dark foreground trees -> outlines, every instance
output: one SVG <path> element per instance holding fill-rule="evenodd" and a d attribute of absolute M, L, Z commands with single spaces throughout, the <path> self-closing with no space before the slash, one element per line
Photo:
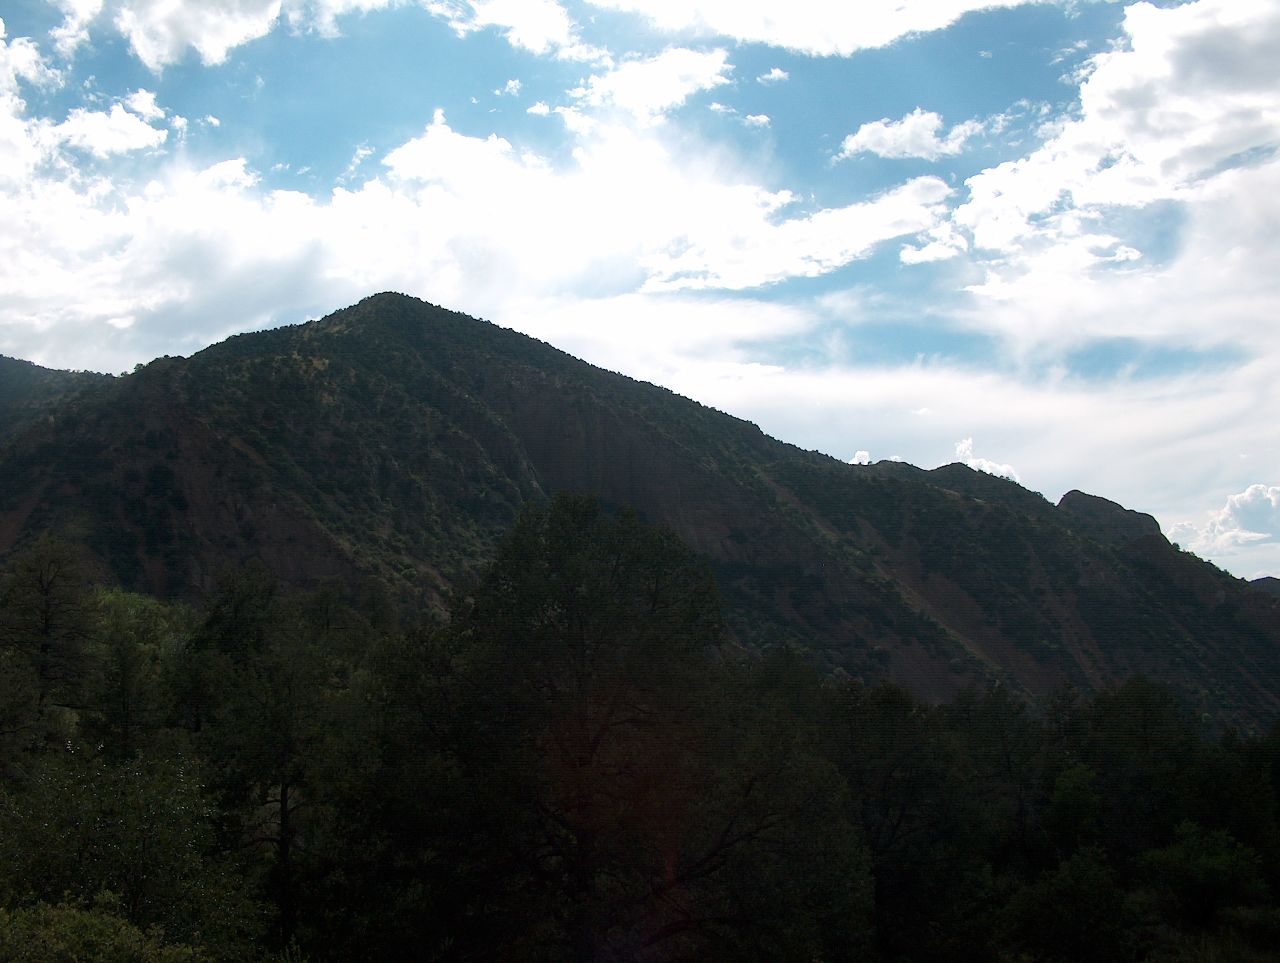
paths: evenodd
<path fill-rule="evenodd" d="M 385 933 L 404 930 L 406 916 L 422 927 L 409 945 L 467 958 L 600 959 L 756 958 L 765 946 L 781 957 L 853 958 L 868 930 L 870 889 L 860 839 L 845 819 L 835 773 L 817 751 L 816 720 L 788 703 L 795 694 L 760 672 L 729 669 L 717 662 L 719 612 L 713 585 L 703 565 L 670 534 L 643 526 L 632 515 L 607 516 L 595 502 L 567 498 L 526 514 L 472 593 L 458 601 L 448 627 L 395 646 L 382 667 L 392 714 L 380 766 L 350 804 L 381 803 L 365 839 L 380 839 L 398 873 L 392 893 L 371 903 L 396 907 Z M 402 943 L 382 947 L 383 956 L 408 958 Z M 383 886 L 390 877 L 377 861 L 368 868 Z M 427 800 L 412 791 L 427 785 Z"/>
<path fill-rule="evenodd" d="M 200 612 L 92 585 L 75 549 L 45 541 L 7 563 L 0 627 L 0 955 L 15 958 L 413 960 L 957 960 L 1266 960 L 1280 940 L 1280 738 L 1207 740 L 1166 688 L 1139 679 L 1090 700 L 1067 693 L 1037 712 L 1002 689 L 965 693 L 947 706 L 924 705 L 900 688 L 826 681 L 786 650 L 742 657 L 721 647 L 716 589 L 701 562 L 669 534 L 584 499 L 565 498 L 527 510 L 490 564 L 444 618 L 392 633 L 393 621 L 334 586 L 290 594 L 258 567 L 230 574 Z"/>

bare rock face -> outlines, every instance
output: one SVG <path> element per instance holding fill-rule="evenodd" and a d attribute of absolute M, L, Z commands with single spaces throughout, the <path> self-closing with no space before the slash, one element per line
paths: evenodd
<path fill-rule="evenodd" d="M 1068 525 L 1080 532 L 1103 543 L 1116 545 L 1150 536 L 1163 537 L 1158 522 L 1151 515 L 1128 509 L 1113 501 L 1076 490 L 1066 492 L 1056 507 L 1066 516 Z"/>

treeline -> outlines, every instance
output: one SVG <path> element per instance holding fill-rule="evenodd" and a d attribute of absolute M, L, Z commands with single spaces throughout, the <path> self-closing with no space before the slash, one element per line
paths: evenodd
<path fill-rule="evenodd" d="M 8 960 L 486 960 L 1263 961 L 1280 942 L 1280 737 L 1207 739 L 1164 687 L 1138 679 L 1089 699 L 1067 691 L 1035 711 L 1002 689 L 964 693 L 949 705 L 925 706 L 900 688 L 824 680 L 788 651 L 752 658 L 721 644 L 716 587 L 702 563 L 673 536 L 585 500 L 566 498 L 525 512 L 493 561 L 442 623 L 404 624 L 376 592 L 288 592 L 258 567 L 231 573 L 199 611 L 96 585 L 76 547 L 47 538 L 10 557 L 0 590 L 0 958 Z"/>

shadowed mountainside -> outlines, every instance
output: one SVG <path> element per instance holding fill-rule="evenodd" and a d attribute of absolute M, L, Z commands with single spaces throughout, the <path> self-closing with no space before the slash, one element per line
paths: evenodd
<path fill-rule="evenodd" d="M 0 444 L 16 434 L 59 402 L 81 391 L 109 381 L 109 376 L 88 372 L 61 371 L 44 368 L 27 361 L 15 359 L 0 355 Z"/>
<path fill-rule="evenodd" d="M 1091 690 L 1141 672 L 1171 683 L 1216 723 L 1268 724 L 1280 717 L 1280 601 L 1169 545 L 1151 517 L 1076 491 L 1056 506 L 1011 482 L 954 464 L 930 472 L 899 463 L 853 466 L 767 438 L 755 426 L 654 387 L 589 365 L 534 339 L 399 295 L 381 294 L 310 324 L 231 338 L 188 359 L 162 358 L 123 378 L 94 380 L 49 401 L 11 381 L 0 394 L 0 412 L 39 409 L 44 417 L 16 420 L 0 450 L 0 553 L 50 529 L 86 543 L 124 585 L 166 596 L 193 597 L 208 591 L 222 568 L 256 557 L 295 585 L 327 578 L 378 580 L 405 600 L 437 605 L 485 560 L 524 502 L 565 491 L 590 493 L 671 528 L 712 563 L 721 587 L 730 639 L 743 647 L 798 644 L 825 670 L 904 683 L 927 697 L 942 698 L 971 683 L 1000 683 L 1041 695 L 1066 682 Z"/>

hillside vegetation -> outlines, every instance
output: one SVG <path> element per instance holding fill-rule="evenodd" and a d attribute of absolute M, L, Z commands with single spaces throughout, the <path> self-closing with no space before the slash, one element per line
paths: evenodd
<path fill-rule="evenodd" d="M 1280 931 L 1280 735 L 1210 739 L 1169 688 L 1138 677 L 1088 697 L 1068 688 L 1031 708 L 1005 686 L 966 690 L 935 706 L 896 686 L 823 677 L 795 651 L 748 658 L 724 637 L 721 605 L 708 564 L 675 536 L 585 498 L 530 504 L 444 617 L 404 623 L 377 597 L 356 597 L 337 584 L 294 592 L 257 564 L 228 572 L 198 608 L 94 584 L 92 561 L 72 545 L 44 537 L 12 555 L 0 576 L 0 957 L 11 960 L 228 961 L 736 961 L 1135 961 L 1272 960 Z"/>
<path fill-rule="evenodd" d="M 331 579 L 385 594 L 390 604 L 443 612 L 449 592 L 478 570 L 526 503 L 579 492 L 673 529 L 712 569 L 722 590 L 728 639 L 750 652 L 797 646 L 822 673 L 901 684 L 926 698 L 945 699 L 970 684 L 1001 684 L 1040 698 L 1066 683 L 1090 692 L 1140 672 L 1169 684 L 1212 725 L 1266 726 L 1280 716 L 1278 600 L 1169 545 L 1150 518 L 1077 491 L 1056 506 L 1008 481 L 953 465 L 930 472 L 895 463 L 856 467 L 767 438 L 755 426 L 655 387 L 592 367 L 534 339 L 402 296 L 385 293 L 307 325 L 235 337 L 187 359 L 162 358 L 124 377 L 83 384 L 75 392 L 22 396 L 30 416 L 0 449 L 0 554 L 51 531 L 82 543 L 119 585 L 169 599 L 205 599 L 224 569 L 256 559 L 287 585 L 303 589 Z"/>

